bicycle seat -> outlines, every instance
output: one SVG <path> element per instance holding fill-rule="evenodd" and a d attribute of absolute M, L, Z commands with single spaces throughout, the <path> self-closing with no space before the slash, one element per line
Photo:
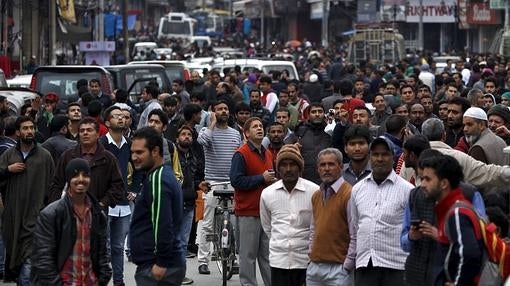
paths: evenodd
<path fill-rule="evenodd" d="M 234 195 L 234 191 L 229 189 L 218 189 L 213 191 L 213 196 L 226 197 L 233 197 Z"/>

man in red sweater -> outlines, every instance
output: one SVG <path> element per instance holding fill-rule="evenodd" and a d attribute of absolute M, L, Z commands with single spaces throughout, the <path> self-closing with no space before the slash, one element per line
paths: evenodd
<path fill-rule="evenodd" d="M 238 218 L 239 226 L 239 269 L 240 281 L 242 285 L 257 285 L 256 274 L 256 260 L 258 260 L 260 272 L 265 285 L 271 285 L 269 258 L 269 240 L 262 227 L 260 220 L 260 199 L 262 190 L 272 183 L 276 181 L 275 174 L 272 168 L 272 154 L 262 146 L 262 141 L 264 137 L 264 131 L 262 122 L 259 118 L 253 117 L 247 120 L 243 128 L 245 136 L 248 142 L 240 147 L 233 157 L 230 172 L 230 176 L 231 184 L 234 188 L 235 214 Z"/>

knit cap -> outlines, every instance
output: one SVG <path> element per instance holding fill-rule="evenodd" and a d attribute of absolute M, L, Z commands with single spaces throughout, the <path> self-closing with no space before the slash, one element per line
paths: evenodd
<path fill-rule="evenodd" d="M 65 171 L 66 182 L 70 182 L 72 178 L 73 178 L 79 174 L 80 172 L 84 172 L 86 175 L 90 176 L 90 169 L 88 161 L 85 160 L 80 158 L 75 158 L 70 161 L 67 165 Z"/>
<path fill-rule="evenodd" d="M 478 107 L 471 107 L 467 109 L 463 116 L 464 117 L 468 117 L 481 120 L 488 121 L 488 118 L 486 112 L 482 109 Z"/>
<path fill-rule="evenodd" d="M 510 92 L 506 92 L 502 94 L 501 97 L 506 99 L 506 100 L 510 101 Z"/>
<path fill-rule="evenodd" d="M 497 115 L 501 117 L 505 122 L 506 123 L 510 123 L 510 107 L 500 104 L 497 104 L 490 108 L 487 114 L 488 117 L 492 115 Z"/>
<path fill-rule="evenodd" d="M 304 169 L 304 160 L 300 152 L 299 147 L 295 144 L 285 144 L 280 150 L 277 155 L 276 163 L 276 167 L 278 170 L 279 166 L 279 165 L 282 160 L 287 159 L 294 160 L 298 165 L 301 171 Z"/>

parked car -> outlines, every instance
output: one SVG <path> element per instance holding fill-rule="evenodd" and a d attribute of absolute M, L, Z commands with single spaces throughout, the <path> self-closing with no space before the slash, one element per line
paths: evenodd
<path fill-rule="evenodd" d="M 89 81 L 92 79 L 96 79 L 100 80 L 103 94 L 110 95 L 113 89 L 113 80 L 111 75 L 104 67 L 98 66 L 61 65 L 63 66 L 41 66 L 36 69 L 32 76 L 30 88 L 43 94 L 47 94 L 49 92 L 54 92 L 58 94 L 60 98 L 58 108 L 65 111 L 68 103 L 76 101 L 79 99 L 76 85 L 78 80 L 83 79 Z"/>
<path fill-rule="evenodd" d="M 236 65 L 240 66 L 242 71 L 251 71 L 255 69 L 261 70 L 263 73 L 268 74 L 272 71 L 279 71 L 288 70 L 290 79 L 299 79 L 298 73 L 296 68 L 293 62 L 289 61 L 273 60 L 249 59 L 229 59 L 219 62 L 215 62 L 212 67 L 213 69 L 225 74 L 233 70 Z"/>
<path fill-rule="evenodd" d="M 450 66 L 450 69 L 455 69 L 455 63 L 462 59 L 458 56 L 439 56 L 437 57 L 433 57 L 433 60 L 436 64 L 436 68 L 435 73 L 438 74 L 442 73 L 447 65 L 447 61 L 451 60 L 452 62 L 452 66 Z"/>
<path fill-rule="evenodd" d="M 15 88 L 30 88 L 31 81 L 32 77 L 32 74 L 29 74 L 25 75 L 18 75 L 13 78 L 9 79 L 6 80 L 7 84 L 8 87 Z"/>
<path fill-rule="evenodd" d="M 0 87 L 7 87 L 7 83 L 6 80 L 5 75 L 2 69 L 0 69 Z"/>
<path fill-rule="evenodd" d="M 42 96 L 42 94 L 38 92 L 25 88 L 14 88 L 2 87 L 0 90 L 0 95 L 6 97 L 9 107 L 9 112 L 13 115 L 19 115 L 22 106 L 27 103 L 31 103 L 37 96 Z"/>
<path fill-rule="evenodd" d="M 112 74 L 115 89 L 121 88 L 127 90 L 129 93 L 130 98 L 133 103 L 138 103 L 143 87 L 151 81 L 156 81 L 159 87 L 163 91 L 171 91 L 171 82 L 167 74 L 165 69 L 162 65 L 152 64 L 129 64 L 125 65 L 119 65 L 107 66 L 104 68 Z"/>
<path fill-rule="evenodd" d="M 154 65 L 160 65 L 164 67 L 168 78 L 171 82 L 176 79 L 189 80 L 190 76 L 190 71 L 186 68 L 186 64 L 184 61 L 172 60 L 151 60 L 149 61 L 133 61 L 128 63 L 128 65 L 138 65 L 142 64 L 147 65 L 147 64 Z"/>

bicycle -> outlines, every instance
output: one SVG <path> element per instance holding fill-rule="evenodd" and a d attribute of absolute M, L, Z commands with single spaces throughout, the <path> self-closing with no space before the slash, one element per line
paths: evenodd
<path fill-rule="evenodd" d="M 217 197 L 218 205 L 215 209 L 213 223 L 213 233 L 207 236 L 207 240 L 213 242 L 213 253 L 210 261 L 215 261 L 221 274 L 222 274 L 223 286 L 227 286 L 227 282 L 234 274 L 238 273 L 238 267 L 236 264 L 236 244 L 235 233 L 236 227 L 231 218 L 234 213 L 233 207 L 228 205 L 233 203 L 234 192 L 230 185 L 230 182 L 219 182 L 210 184 L 210 187 L 219 187 L 213 190 L 213 196 Z"/>

